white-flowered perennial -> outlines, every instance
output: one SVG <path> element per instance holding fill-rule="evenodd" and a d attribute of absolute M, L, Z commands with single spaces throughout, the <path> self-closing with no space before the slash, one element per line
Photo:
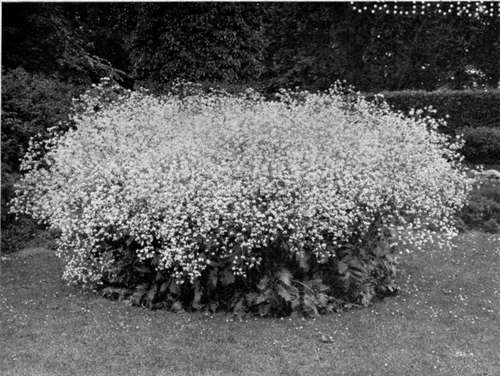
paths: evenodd
<path fill-rule="evenodd" d="M 85 283 L 98 283 L 113 267 L 117 253 L 101 247 L 103 243 L 132 237 L 138 245 L 137 255 L 144 260 L 157 257 L 160 268 L 170 271 L 180 282 L 195 280 L 210 263 L 231 259 L 235 275 L 244 275 L 259 264 L 264 253 L 274 251 L 270 245 L 279 238 L 296 257 L 308 251 L 319 258 L 335 257 L 335 249 L 362 237 L 376 218 L 382 218 L 382 227 L 392 232 L 394 241 L 403 247 L 409 243 L 417 245 L 434 238 L 437 231 L 444 240 L 454 235 L 453 215 L 464 203 L 471 184 L 461 166 L 457 151 L 460 142 L 452 142 L 436 131 L 437 122 L 418 113 L 408 117 L 392 112 L 385 106 L 375 106 L 358 96 L 347 101 L 336 89 L 326 93 L 291 96 L 284 92 L 278 101 L 265 101 L 253 92 L 241 96 L 217 95 L 193 95 L 182 99 L 174 95 L 159 97 L 136 92 L 126 94 L 121 100 L 96 112 L 91 97 L 87 98 L 88 109 L 74 118 L 76 128 L 52 138 L 45 147 L 49 150 L 41 160 L 37 158 L 34 146 L 23 162 L 24 176 L 18 186 L 12 209 L 18 213 L 26 213 L 60 231 L 59 253 L 66 261 L 65 278 Z"/>

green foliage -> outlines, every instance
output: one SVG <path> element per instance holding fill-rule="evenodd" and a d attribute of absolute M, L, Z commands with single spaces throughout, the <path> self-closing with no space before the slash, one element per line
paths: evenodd
<path fill-rule="evenodd" d="M 408 113 L 415 109 L 425 109 L 431 107 L 435 112 L 428 114 L 437 118 L 445 119 L 447 124 L 440 127 L 443 132 L 456 135 L 463 134 L 465 143 L 462 153 L 468 162 L 475 163 L 497 163 L 500 159 L 500 90 L 463 90 L 421 91 L 390 91 L 382 92 L 384 99 L 395 109 Z M 366 96 L 371 100 L 375 98 L 372 93 Z"/>
<path fill-rule="evenodd" d="M 478 229 L 493 233 L 500 233 L 500 181 L 489 179 L 484 181 L 478 186 L 473 191 L 466 206 L 462 210 L 460 214 L 460 218 L 463 222 L 465 228 L 474 229 Z"/>
<path fill-rule="evenodd" d="M 458 132 L 464 134 L 465 144 L 462 152 L 468 161 L 476 163 L 481 163 L 485 164 L 490 163 L 496 163 L 500 162 L 500 125 L 494 128 L 480 126 L 476 128 L 471 127 L 461 128 Z M 500 124 L 500 119 L 498 123 Z"/>
<path fill-rule="evenodd" d="M 68 34 L 63 32 L 65 21 L 60 7 L 56 7 L 45 4 L 18 4 L 4 4 L 2 8 L 3 12 L 2 39 L 3 39 L 2 50 L 3 54 L 2 65 L 8 68 L 15 68 L 21 66 L 30 71 L 52 73 L 60 69 L 59 60 L 64 54 L 64 38 Z"/>
<path fill-rule="evenodd" d="M 134 85 L 131 76 L 160 90 L 175 77 L 199 81 L 262 85 L 271 91 L 284 87 L 299 87 L 314 90 L 326 88 L 337 79 L 344 79 L 364 91 L 415 89 L 434 90 L 444 86 L 456 89 L 468 87 L 497 87 L 500 77 L 500 16 L 490 17 L 486 21 L 458 14 L 445 15 L 438 12 L 412 13 L 406 15 L 381 12 L 356 12 L 349 3 L 274 3 L 176 4 L 172 3 L 138 4 L 5 4 L 3 22 L 3 64 L 8 68 L 22 67 L 33 72 L 57 73 L 65 79 L 80 82 L 95 82 L 104 75 L 110 76 L 128 87 Z"/>
<path fill-rule="evenodd" d="M 294 3 L 285 5 L 275 4 L 269 6 L 269 26 L 266 30 L 270 45 L 266 55 L 266 76 L 273 88 L 297 86 L 313 89 L 323 89 L 337 78 L 344 79 L 362 90 L 389 90 L 414 89 L 434 90 L 444 86 L 460 89 L 477 85 L 497 86 L 500 72 L 500 46 L 499 17 L 489 18 L 487 23 L 465 16 L 449 16 L 431 12 L 403 15 L 382 12 L 355 12 L 348 3 Z"/>
<path fill-rule="evenodd" d="M 13 194 L 13 185 L 16 179 L 20 161 L 27 149 L 29 141 L 33 136 L 42 139 L 47 136 L 49 127 L 55 127 L 61 130 L 69 128 L 68 117 L 72 103 L 71 99 L 77 88 L 73 86 L 41 74 L 31 74 L 20 68 L 2 73 L 2 122 L 1 126 L 2 136 L 1 148 L 2 176 L 1 222 L 2 226 L 2 251 L 16 250 L 24 240 L 31 238 L 36 231 L 37 227 L 33 222 L 25 218 L 15 224 L 13 216 L 8 214 L 7 203 Z"/>
<path fill-rule="evenodd" d="M 348 63 L 347 51 L 340 44 L 338 38 L 333 36 L 333 32 L 338 29 L 338 26 L 348 10 L 345 4 L 297 3 L 292 3 L 285 6 L 277 3 L 268 5 L 266 36 L 270 44 L 266 52 L 266 69 L 264 74 L 265 82 L 268 91 L 275 91 L 284 87 L 299 87 L 314 90 L 328 88 L 336 79 L 347 79 L 351 80 L 352 76 L 346 76 Z"/>
<path fill-rule="evenodd" d="M 20 68 L 2 73 L 2 163 L 9 169 L 17 170 L 21 158 L 26 151 L 30 138 L 38 135 L 42 137 L 47 136 L 47 127 L 59 127 L 63 130 L 69 128 L 67 122 L 72 103 L 71 99 L 77 89 L 73 86 L 40 74 L 32 74 Z"/>
<path fill-rule="evenodd" d="M 132 3 L 123 3 L 119 5 L 111 3 L 104 3 L 100 4 L 80 2 L 80 3 L 65 4 L 63 8 L 72 30 L 81 41 L 81 43 L 90 54 L 103 58 L 113 67 L 125 72 L 130 72 L 131 67 L 130 54 L 130 42 L 137 17 L 137 6 Z"/>
<path fill-rule="evenodd" d="M 28 71 L 58 76 L 61 80 L 80 85 L 99 81 L 103 76 L 111 77 L 126 86 L 131 86 L 131 78 L 120 68 L 127 65 L 125 55 L 122 50 L 124 35 L 117 32 L 112 33 L 113 37 L 105 38 L 102 31 L 98 26 L 98 21 L 103 15 L 107 15 L 108 24 L 107 29 L 110 33 L 120 24 L 119 14 L 125 16 L 130 6 L 124 5 L 120 13 L 110 12 L 106 5 L 95 7 L 95 11 L 87 15 L 85 6 L 76 4 L 20 3 L 12 3 L 3 5 L 2 46 L 3 58 L 2 65 L 8 69 L 22 67 Z M 119 60 L 126 63 L 113 65 L 105 59 L 114 53 L 114 61 Z M 99 47 L 98 41 L 107 43 L 110 47 L 105 50 Z"/>
<path fill-rule="evenodd" d="M 158 259 L 143 261 L 139 260 L 136 250 L 139 245 L 130 238 L 101 245 L 102 249 L 108 249 L 120 254 L 121 261 L 102 283 L 101 292 L 107 298 L 127 301 L 131 304 L 156 309 L 165 308 L 176 312 L 182 310 L 215 312 L 221 310 L 231 312 L 236 315 L 285 316 L 293 313 L 308 316 L 316 316 L 321 313 L 333 312 L 356 305 L 367 306 L 373 301 L 396 293 L 397 289 L 394 283 L 395 264 L 392 258 L 393 251 L 383 239 L 375 238 L 363 245 L 372 247 L 371 249 L 347 247 L 339 250 L 336 261 L 319 260 L 312 256 L 291 258 L 285 247 L 277 241 L 272 249 L 268 250 L 269 257 L 256 269 L 244 278 L 233 275 L 230 262 L 222 260 L 211 264 L 194 283 L 187 282 L 180 284 L 168 272 L 157 270 Z"/>
<path fill-rule="evenodd" d="M 471 19 L 469 17 L 447 16 L 436 14 L 405 16 L 381 13 L 354 15 L 343 22 L 348 31 L 342 39 L 348 49 L 356 55 L 354 63 L 359 68 L 351 81 L 364 90 L 391 90 L 412 89 L 435 90 L 444 86 L 456 89 L 461 89 L 475 85 L 489 84 L 495 87 L 498 81 L 498 55 L 499 51 L 498 38 L 498 19 L 494 19 L 489 25 L 482 25 L 480 21 Z M 483 76 L 474 75 L 470 67 L 481 70 Z M 480 53 L 489 48 L 490 56 Z M 361 33 L 358 37 L 353 38 L 353 33 Z M 350 45 L 349 35 L 355 42 Z"/>
<path fill-rule="evenodd" d="M 237 4 L 180 6 L 169 4 L 142 5 L 137 8 L 138 16 L 130 47 L 133 70 L 138 79 L 156 85 L 176 77 L 199 81 L 250 82 L 254 85 L 257 81 L 270 92 L 285 87 L 298 87 L 312 90 L 325 89 L 337 79 L 343 79 L 363 90 L 398 90 L 406 88 L 432 90 L 445 86 L 455 88 L 496 85 L 500 76 L 500 38 L 498 17 L 492 17 L 487 23 L 465 16 L 447 16 L 431 13 L 424 15 L 401 16 L 392 14 L 358 14 L 346 3 L 298 3 L 288 4 Z"/>
<path fill-rule="evenodd" d="M 500 90 L 451 90 L 433 91 L 429 92 L 425 91 L 414 91 L 409 90 L 403 91 L 382 92 L 384 98 L 390 105 L 396 109 L 407 113 L 412 109 L 421 109 L 431 106 L 436 110 L 436 117 L 446 119 L 448 126 L 445 130 L 451 133 L 458 133 L 460 128 L 470 127 L 474 128 L 481 127 L 498 127 L 500 116 Z M 374 98 L 370 94 L 369 98 Z"/>
<path fill-rule="evenodd" d="M 266 45 L 263 35 L 263 27 L 260 8 L 252 4 L 199 4 L 142 4 L 138 6 L 138 17 L 131 44 L 131 49 L 134 75 L 138 80 L 148 82 L 152 88 L 161 87 L 178 78 L 196 81 L 215 81 L 231 83 L 258 79 L 264 68 L 262 62 L 263 51 Z"/>

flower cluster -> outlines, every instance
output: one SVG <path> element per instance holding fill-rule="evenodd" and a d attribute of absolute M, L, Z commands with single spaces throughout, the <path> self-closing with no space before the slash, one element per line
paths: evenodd
<path fill-rule="evenodd" d="M 154 259 L 158 269 L 167 271 L 179 281 L 195 281 L 209 265 L 223 261 L 231 263 L 234 275 L 244 276 L 253 268 L 257 267 L 278 242 L 294 257 L 314 256 L 317 260 L 334 258 L 338 248 L 358 242 L 379 222 L 379 231 L 389 232 L 394 243 L 401 246 L 448 238 L 456 233 L 453 223 L 454 213 L 462 207 L 471 185 L 459 161 L 460 140 L 451 140 L 436 131 L 438 122 L 417 112 L 410 117 L 392 111 L 385 105 L 370 103 L 362 97 L 333 88 L 329 92 L 316 94 L 282 92 L 276 101 L 267 101 L 251 90 L 238 96 L 219 93 L 156 97 L 143 92 L 123 92 L 113 103 L 96 111 L 92 97 L 83 97 L 90 105 L 74 115 L 75 128 L 62 135 L 55 135 L 44 147 L 47 151 L 42 159 L 35 156 L 34 146 L 23 161 L 24 176 L 18 185 L 13 212 L 26 213 L 60 231 L 59 254 L 66 259 L 66 279 L 87 283 L 99 283 L 105 274 L 111 272 L 121 256 L 120 250 L 102 246 L 125 238 L 135 243 L 137 258 L 144 261 Z"/>

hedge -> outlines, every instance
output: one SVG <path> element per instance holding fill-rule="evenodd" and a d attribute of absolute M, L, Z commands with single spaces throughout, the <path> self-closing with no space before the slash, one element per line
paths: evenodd
<path fill-rule="evenodd" d="M 468 202 L 461 211 L 459 216 L 463 224 L 463 230 L 474 229 L 485 231 L 491 233 L 500 233 L 500 181 L 496 181 L 492 179 L 484 179 L 482 183 L 474 188 L 470 195 Z"/>
<path fill-rule="evenodd" d="M 495 128 L 491 127 L 476 127 L 478 128 L 466 127 L 468 128 L 459 129 L 457 133 L 462 133 L 465 141 L 466 142 L 462 151 L 467 161 L 475 163 L 492 164 L 500 163 L 500 127 Z"/>
<path fill-rule="evenodd" d="M 469 127 L 500 127 L 500 89 L 494 89 L 492 90 L 467 90 L 417 91 L 403 91 L 381 92 L 387 102 L 395 109 L 400 110 L 406 113 L 412 108 L 421 109 L 431 105 L 436 111 L 436 116 L 447 120 L 448 126 L 447 132 L 454 133 L 460 128 Z M 366 94 L 367 99 L 373 98 L 374 94 Z"/>

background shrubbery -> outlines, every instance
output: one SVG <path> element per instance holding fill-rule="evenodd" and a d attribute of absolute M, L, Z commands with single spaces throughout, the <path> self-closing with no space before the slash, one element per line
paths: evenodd
<path fill-rule="evenodd" d="M 360 12 L 347 2 L 299 2 L 288 4 L 271 2 L 246 4 L 216 3 L 211 4 L 141 3 L 12 3 L 4 5 L 2 63 L 8 70 L 21 66 L 31 72 L 58 73 L 65 79 L 82 83 L 95 82 L 105 74 L 131 87 L 134 80 L 161 88 L 177 77 L 192 81 L 222 82 L 232 84 L 260 84 L 270 92 L 283 88 L 306 88 L 311 91 L 327 89 L 335 80 L 344 79 L 364 91 L 399 90 L 435 90 L 444 86 L 455 89 L 474 87 L 498 87 L 500 76 L 500 16 L 484 16 L 481 8 L 496 8 L 495 4 L 474 2 L 467 4 L 467 12 L 457 12 L 458 4 L 423 3 L 426 12 L 412 12 L 412 4 L 397 2 L 388 7 L 399 7 L 399 12 L 371 11 Z M 467 15 L 477 13 L 477 18 Z"/>
<path fill-rule="evenodd" d="M 446 119 L 448 126 L 442 130 L 452 133 L 458 133 L 463 128 L 495 128 L 500 129 L 500 90 L 496 89 L 488 90 L 451 90 L 429 91 L 413 91 L 411 90 L 403 91 L 381 92 L 387 102 L 396 109 L 407 113 L 412 109 L 422 109 L 430 106 L 437 111 L 435 116 L 439 118 Z"/>
<path fill-rule="evenodd" d="M 500 120 L 498 125 L 495 127 L 484 127 L 482 126 L 474 128 L 470 127 L 460 129 L 456 132 L 464 135 L 465 143 L 462 151 L 467 161 L 472 163 L 491 164 L 500 164 Z"/>
<path fill-rule="evenodd" d="M 1 158 L 2 190 L 1 212 L 2 240 L 2 252 L 7 252 L 15 250 L 21 246 L 25 240 L 29 239 L 38 232 L 38 227 L 27 218 L 18 223 L 14 223 L 14 216 L 8 214 L 7 204 L 12 196 L 13 187 L 18 175 L 20 161 L 27 150 L 30 138 L 41 140 L 47 137 L 49 127 L 54 127 L 62 131 L 66 130 L 70 127 L 69 116 L 72 104 L 72 99 L 79 91 L 77 87 L 46 75 L 29 73 L 21 68 L 8 71 L 2 71 L 2 112 L 1 116 L 2 146 Z"/>
<path fill-rule="evenodd" d="M 72 99 L 78 92 L 74 86 L 45 75 L 29 73 L 22 68 L 2 72 L 2 164 L 13 170 L 17 170 L 21 159 L 25 153 L 30 139 L 35 136 L 46 137 L 48 127 L 58 127 L 65 131 L 68 127 L 68 117 L 72 104 Z"/>
<path fill-rule="evenodd" d="M 465 145 L 462 152 L 467 162 L 478 164 L 500 164 L 500 89 L 493 90 L 446 90 L 429 92 L 425 91 L 406 91 L 382 92 L 383 98 L 395 109 L 408 113 L 414 109 L 424 109 L 432 107 L 433 112 L 428 114 L 436 118 L 446 120 L 446 126 L 442 125 L 440 131 L 453 135 L 464 135 Z M 374 100 L 374 94 L 367 95 L 370 100 Z"/>
<path fill-rule="evenodd" d="M 500 181 L 492 179 L 484 179 L 481 183 L 474 188 L 467 202 L 467 204 L 462 210 L 460 214 L 460 218 L 463 223 L 464 229 L 477 229 L 493 233 L 500 233 Z"/>

